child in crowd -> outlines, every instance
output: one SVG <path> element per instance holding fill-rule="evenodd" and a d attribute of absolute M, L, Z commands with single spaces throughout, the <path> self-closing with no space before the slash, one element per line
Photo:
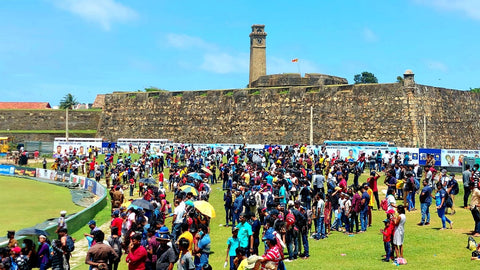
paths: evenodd
<path fill-rule="evenodd" d="M 240 241 L 238 237 L 237 238 L 239 229 L 240 228 L 234 227 L 232 229 L 232 235 L 227 241 L 227 256 L 225 260 L 225 265 L 226 267 L 228 261 L 230 265 L 230 270 L 235 270 L 235 268 L 234 261 L 237 255 L 236 252 L 237 249 L 240 245 Z"/>
<path fill-rule="evenodd" d="M 383 221 L 385 226 L 383 230 L 382 228 L 380 231 L 383 235 L 383 239 L 385 252 L 386 254 L 384 259 L 382 260 L 385 262 L 389 262 L 393 254 L 392 246 L 391 244 L 392 238 L 394 231 L 395 225 L 391 219 L 389 214 L 387 214 L 387 218 Z"/>

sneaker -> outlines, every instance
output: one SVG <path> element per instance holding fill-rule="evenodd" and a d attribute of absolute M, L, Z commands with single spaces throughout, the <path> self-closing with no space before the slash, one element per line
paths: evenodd
<path fill-rule="evenodd" d="M 421 222 L 416 225 L 420 226 L 424 226 L 425 224 Z"/>
<path fill-rule="evenodd" d="M 427 222 L 424 224 L 425 226 L 430 225 L 430 222 Z"/>
<path fill-rule="evenodd" d="M 383 262 L 389 262 L 391 261 L 387 258 L 382 259 Z"/>
<path fill-rule="evenodd" d="M 285 258 L 284 262 L 292 262 L 294 260 L 286 259 Z"/>

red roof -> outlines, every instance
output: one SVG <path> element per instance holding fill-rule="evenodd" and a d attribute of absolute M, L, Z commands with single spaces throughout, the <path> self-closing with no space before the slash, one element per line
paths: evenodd
<path fill-rule="evenodd" d="M 47 102 L 0 102 L 0 109 L 50 109 L 51 107 L 49 103 Z"/>

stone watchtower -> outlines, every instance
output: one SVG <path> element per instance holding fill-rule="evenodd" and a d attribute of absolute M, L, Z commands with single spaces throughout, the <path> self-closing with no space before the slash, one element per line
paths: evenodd
<path fill-rule="evenodd" d="M 267 33 L 264 32 L 265 25 L 252 25 L 252 31 L 249 36 L 250 36 L 250 59 L 249 82 L 249 87 L 251 87 L 251 83 L 256 80 L 261 76 L 266 75 L 266 39 Z"/>

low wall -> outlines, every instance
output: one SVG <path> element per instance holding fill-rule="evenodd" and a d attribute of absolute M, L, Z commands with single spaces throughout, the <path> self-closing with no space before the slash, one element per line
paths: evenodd
<path fill-rule="evenodd" d="M 79 184 L 80 188 L 84 189 L 99 197 L 93 204 L 79 212 L 67 217 L 69 235 L 77 231 L 85 225 L 88 221 L 93 219 L 97 213 L 107 206 L 106 188 L 94 180 L 84 177 L 57 171 L 34 168 L 23 167 L 11 165 L 0 165 L 0 175 L 23 177 L 33 180 L 43 182 L 54 184 Z M 57 226 L 55 221 L 54 223 L 44 228 L 38 228 L 45 230 L 50 234 L 50 238 L 55 235 L 56 226 Z M 0 242 L 0 247 L 6 246 L 7 242 Z M 20 237 L 16 240 L 24 238 Z"/>

